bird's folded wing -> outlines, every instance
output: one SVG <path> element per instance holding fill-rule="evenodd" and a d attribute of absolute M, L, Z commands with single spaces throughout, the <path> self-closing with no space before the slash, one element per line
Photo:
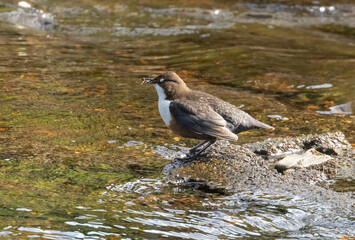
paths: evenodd
<path fill-rule="evenodd" d="M 211 136 L 217 138 L 235 141 L 237 141 L 238 137 L 226 128 L 227 123 L 222 116 L 215 112 L 212 108 L 207 105 L 199 105 L 194 102 L 186 101 L 182 102 L 178 101 L 172 101 L 169 108 L 172 115 L 177 123 L 187 129 L 196 133 Z"/>

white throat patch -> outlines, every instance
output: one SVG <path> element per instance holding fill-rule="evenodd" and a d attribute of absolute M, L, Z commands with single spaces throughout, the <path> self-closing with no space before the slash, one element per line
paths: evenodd
<path fill-rule="evenodd" d="M 167 126 L 170 126 L 171 116 L 169 107 L 171 102 L 170 100 L 166 100 L 166 96 L 164 90 L 158 84 L 154 84 L 154 86 L 156 89 L 158 96 L 159 100 L 158 105 L 160 114 L 164 122 Z"/>

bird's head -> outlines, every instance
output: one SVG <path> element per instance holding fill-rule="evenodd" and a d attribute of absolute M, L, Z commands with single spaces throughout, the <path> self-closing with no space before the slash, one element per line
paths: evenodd
<path fill-rule="evenodd" d="M 163 92 L 165 95 L 165 99 L 173 99 L 179 94 L 184 91 L 190 90 L 189 89 L 182 79 L 174 72 L 170 71 L 169 71 L 162 74 L 161 74 L 154 78 L 144 78 L 142 79 L 142 83 L 146 82 L 154 85 L 158 93 L 159 97 L 160 97 Z"/>

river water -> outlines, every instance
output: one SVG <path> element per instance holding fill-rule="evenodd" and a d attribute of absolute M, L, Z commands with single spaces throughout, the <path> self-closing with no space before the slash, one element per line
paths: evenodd
<path fill-rule="evenodd" d="M 177 1 L 69 1 L 37 0 L 32 2 L 0 1 L 0 238 L 9 239 L 43 238 L 51 239 L 232 239 L 240 237 L 244 239 L 347 238 L 355 235 L 354 216 L 337 215 L 329 206 L 294 196 L 280 196 L 264 191 L 252 192 L 246 189 L 237 193 L 211 192 L 180 187 L 175 180 L 162 176 L 162 169 L 170 160 L 168 154 L 193 145 L 196 141 L 180 138 L 167 130 L 159 116 L 156 91 L 150 85 L 140 85 L 141 77 L 153 77 L 166 70 L 176 71 L 191 88 L 209 92 L 234 104 L 254 117 L 275 127 L 275 132 L 250 131 L 239 135 L 240 143 L 259 141 L 268 137 L 293 136 L 336 131 L 342 131 L 351 143 L 355 143 L 353 106 L 355 87 L 355 5 L 350 1 L 290 1 Z"/>

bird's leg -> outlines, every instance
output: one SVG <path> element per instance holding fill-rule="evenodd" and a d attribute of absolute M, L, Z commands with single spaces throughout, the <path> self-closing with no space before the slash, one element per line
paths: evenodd
<path fill-rule="evenodd" d="M 213 140 L 211 141 L 205 141 L 208 142 L 203 148 L 195 153 L 193 154 L 195 155 L 187 155 L 186 157 L 182 158 L 176 158 L 176 160 L 192 160 L 196 158 L 197 157 L 209 147 L 217 140 Z M 199 146 L 203 145 L 205 144 L 202 144 Z M 204 141 L 203 143 L 205 143 Z"/>
<path fill-rule="evenodd" d="M 205 145 L 207 146 L 205 146 L 200 150 L 196 153 L 195 154 L 193 158 L 195 158 L 201 154 L 203 152 L 215 142 L 217 140 L 212 140 L 214 141 L 210 141 Z"/>
<path fill-rule="evenodd" d="M 209 142 L 207 139 L 206 141 L 204 141 L 200 143 L 199 143 L 191 148 L 190 147 L 189 154 L 193 154 L 202 146 Z"/>

